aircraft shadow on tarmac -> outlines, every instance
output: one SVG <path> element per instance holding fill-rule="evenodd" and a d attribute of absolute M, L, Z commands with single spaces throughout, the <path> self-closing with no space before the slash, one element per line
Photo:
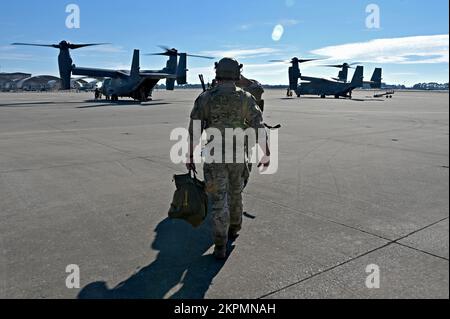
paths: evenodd
<path fill-rule="evenodd" d="M 379 99 L 373 98 L 367 97 L 369 98 L 360 98 L 344 99 L 342 98 L 338 100 L 345 100 L 359 102 L 371 101 L 375 101 L 379 102 L 386 101 L 383 99 Z M 297 100 L 307 99 L 312 100 L 337 100 L 333 97 L 328 98 L 312 97 L 302 97 Z M 286 97 L 284 97 L 279 99 L 283 100 L 293 100 L 296 98 Z"/>
<path fill-rule="evenodd" d="M 89 103 L 97 103 L 95 104 L 77 107 L 80 109 L 89 108 L 101 107 L 106 106 L 137 106 L 135 105 L 150 106 L 165 105 L 172 104 L 168 102 L 159 102 L 162 100 L 153 100 L 148 102 L 144 102 L 129 100 L 116 101 L 112 102 L 113 101 L 99 100 L 87 100 L 84 102 Z"/>
<path fill-rule="evenodd" d="M 79 104 L 79 102 L 73 101 L 56 102 L 52 101 L 42 101 L 38 102 L 24 102 L 10 103 L 0 104 L 0 107 L 29 107 L 35 105 L 43 105 L 62 104 Z"/>
<path fill-rule="evenodd" d="M 159 223 L 155 230 L 156 235 L 151 247 L 159 252 L 155 260 L 113 288 L 109 289 L 105 282 L 94 282 L 87 285 L 81 290 L 78 296 L 79 299 L 203 299 L 214 278 L 220 271 L 224 265 L 224 261 L 217 261 L 212 254 L 204 255 L 213 245 L 211 234 L 211 221 L 209 218 L 196 230 L 184 221 L 167 219 Z M 233 250 L 234 246 L 230 242 L 229 251 Z"/>

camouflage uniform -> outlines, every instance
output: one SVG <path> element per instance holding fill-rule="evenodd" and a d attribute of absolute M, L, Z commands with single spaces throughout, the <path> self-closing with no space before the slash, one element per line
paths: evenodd
<path fill-rule="evenodd" d="M 240 79 L 237 83 L 236 81 L 236 86 L 253 95 L 261 111 L 264 112 L 264 99 L 262 99 L 262 96 L 264 92 L 264 90 L 262 86 L 258 81 L 250 79 L 248 79 L 242 75 Z"/>
<path fill-rule="evenodd" d="M 245 163 L 213 163 L 203 165 L 207 191 L 210 196 L 212 207 L 213 233 L 214 241 L 216 246 L 223 246 L 227 244 L 229 231 L 237 232 L 241 229 L 243 208 L 242 201 L 242 188 L 244 171 L 248 168 Z M 252 127 L 256 129 L 263 128 L 262 113 L 252 95 L 236 87 L 234 83 L 223 83 L 201 94 L 196 101 L 191 114 L 191 120 L 198 120 L 202 120 L 202 128 L 215 128 L 221 131 L 223 139 L 225 138 L 225 128 L 243 128 Z M 191 122 L 190 131 L 192 137 L 192 121 Z M 224 208 L 227 201 L 228 211 Z"/>

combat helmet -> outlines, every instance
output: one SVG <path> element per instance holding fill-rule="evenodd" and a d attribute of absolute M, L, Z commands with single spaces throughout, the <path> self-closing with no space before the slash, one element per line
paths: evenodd
<path fill-rule="evenodd" d="M 224 58 L 217 62 L 215 63 L 216 77 L 217 80 L 233 81 L 237 81 L 240 80 L 241 72 L 243 65 L 239 63 L 236 59 L 232 58 Z"/>

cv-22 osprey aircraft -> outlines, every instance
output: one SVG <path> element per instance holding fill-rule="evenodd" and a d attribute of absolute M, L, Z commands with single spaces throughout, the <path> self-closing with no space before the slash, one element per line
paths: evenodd
<path fill-rule="evenodd" d="M 61 89 L 66 90 L 71 90 L 71 75 L 81 75 L 98 79 L 103 78 L 107 78 L 102 87 L 102 93 L 106 96 L 116 101 L 120 97 L 130 97 L 142 101 L 146 101 L 152 90 L 161 79 L 166 79 L 166 90 L 173 90 L 176 82 L 179 84 L 186 84 L 187 60 L 188 56 L 211 59 L 213 58 L 209 57 L 180 53 L 175 49 L 171 49 L 161 46 L 166 52 L 151 54 L 148 55 L 161 55 L 170 57 L 165 67 L 161 70 L 140 70 L 139 55 L 139 51 L 135 49 L 131 70 L 110 70 L 91 68 L 83 68 L 74 65 L 69 51 L 91 46 L 104 45 L 109 43 L 74 44 L 64 40 L 57 44 L 12 43 L 12 45 L 47 47 L 59 49 L 58 64 L 61 81 Z"/>
<path fill-rule="evenodd" d="M 59 49 L 58 61 L 58 65 L 61 81 L 61 90 L 71 90 L 71 77 L 72 59 L 70 54 L 70 50 L 74 50 L 86 47 L 101 45 L 104 45 L 108 43 L 74 44 L 64 40 L 57 44 L 45 44 L 23 43 L 12 43 L 12 45 L 19 46 L 49 47 L 50 48 Z"/>
<path fill-rule="evenodd" d="M 343 70 L 339 74 L 338 78 L 334 79 L 328 79 L 315 77 L 305 76 L 301 74 L 299 65 L 300 63 L 312 61 L 314 59 L 300 59 L 295 57 L 289 61 L 283 61 L 273 60 L 270 62 L 285 62 L 292 63 L 288 70 L 289 80 L 289 90 L 295 92 L 298 97 L 305 95 L 316 95 L 324 98 L 331 95 L 337 98 L 341 97 L 352 98 L 352 91 L 357 88 L 362 87 L 364 83 L 363 78 L 364 69 L 363 66 L 357 66 L 354 73 L 351 81 L 347 83 L 347 72 L 351 65 L 347 64 L 342 65 Z M 370 82 L 367 82 L 374 88 L 381 86 L 381 69 L 377 68 Z"/>
<path fill-rule="evenodd" d="M 79 67 L 73 64 L 72 71 L 72 75 L 79 75 L 97 78 L 106 78 L 101 89 L 102 93 L 113 101 L 118 101 L 119 97 L 130 97 L 136 100 L 143 102 L 147 101 L 153 89 L 161 79 L 166 79 L 166 90 L 174 90 L 175 85 L 175 81 L 179 84 L 187 84 L 187 58 L 188 56 L 212 59 L 211 57 L 192 55 L 185 53 L 180 53 L 175 49 L 163 48 L 167 51 L 160 53 L 148 54 L 151 55 L 162 55 L 169 56 L 166 67 L 161 70 L 140 70 L 140 50 L 134 50 L 131 68 L 129 71 Z"/>

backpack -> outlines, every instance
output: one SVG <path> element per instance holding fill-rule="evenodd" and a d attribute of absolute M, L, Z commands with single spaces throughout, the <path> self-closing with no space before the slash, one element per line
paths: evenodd
<path fill-rule="evenodd" d="M 206 217 L 208 208 L 208 198 L 205 189 L 205 183 L 197 179 L 196 174 L 192 177 L 190 171 L 188 174 L 180 175 L 174 175 L 174 179 L 176 188 L 168 215 L 172 219 L 182 219 L 186 221 L 194 227 L 197 227 L 202 224 Z"/>

